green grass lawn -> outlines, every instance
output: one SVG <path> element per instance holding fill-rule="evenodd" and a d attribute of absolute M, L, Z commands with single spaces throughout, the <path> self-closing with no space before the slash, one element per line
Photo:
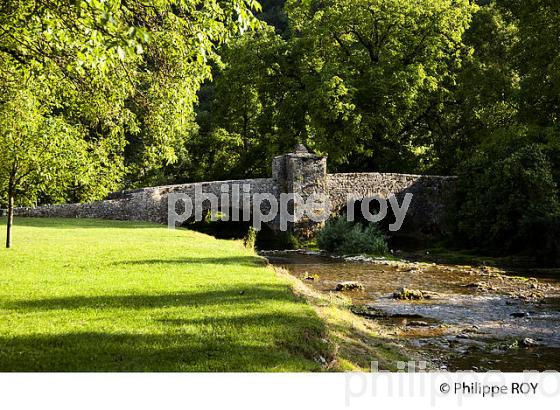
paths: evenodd
<path fill-rule="evenodd" d="M 328 345 L 321 341 L 325 326 L 310 306 L 293 294 L 287 282 L 262 264 L 260 259 L 236 241 L 218 240 L 199 233 L 183 230 L 171 230 L 156 224 L 112 221 L 17 218 L 14 230 L 13 249 L 0 249 L 0 371 L 302 371 L 319 370 L 318 355 L 328 355 Z"/>

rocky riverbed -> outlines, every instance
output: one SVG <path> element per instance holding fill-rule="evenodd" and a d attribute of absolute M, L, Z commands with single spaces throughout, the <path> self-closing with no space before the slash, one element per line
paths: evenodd
<path fill-rule="evenodd" d="M 477 266 L 398 261 L 361 257 L 332 257 L 315 252 L 303 251 L 271 251 L 262 253 L 273 264 L 283 267 L 319 291 L 341 293 L 352 300 L 352 312 L 375 322 L 387 337 L 397 339 L 430 361 L 433 367 L 452 370 L 494 370 L 511 371 L 534 370 L 560 370 L 560 272 L 533 270 L 518 272 L 487 266 Z"/>

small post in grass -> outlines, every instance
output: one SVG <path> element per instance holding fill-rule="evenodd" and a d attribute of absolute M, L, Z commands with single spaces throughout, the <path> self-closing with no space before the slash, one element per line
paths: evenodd
<path fill-rule="evenodd" d="M 13 220 L 13 216 L 14 198 L 12 194 L 10 192 L 8 200 L 7 222 L 6 243 L 6 248 L 10 248 L 12 240 L 11 242 Z"/>

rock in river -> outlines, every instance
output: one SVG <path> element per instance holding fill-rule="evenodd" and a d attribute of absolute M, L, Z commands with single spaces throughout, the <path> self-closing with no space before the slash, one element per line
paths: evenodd
<path fill-rule="evenodd" d="M 540 344 L 540 343 L 531 338 L 525 338 L 521 341 L 520 345 L 524 347 L 530 347 L 539 346 Z"/>
<path fill-rule="evenodd" d="M 306 271 L 303 276 L 303 280 L 310 281 L 314 281 L 319 279 L 319 276 L 315 274 L 310 274 Z"/>
<path fill-rule="evenodd" d="M 337 283 L 335 290 L 338 291 L 346 291 L 365 290 L 364 286 L 360 283 L 355 281 L 343 281 L 345 282 L 341 282 Z"/>
<path fill-rule="evenodd" d="M 411 289 L 405 288 L 400 288 L 392 294 L 394 299 L 407 300 L 420 300 L 424 298 L 424 295 L 422 291 L 418 290 Z"/>
<path fill-rule="evenodd" d="M 429 326 L 429 323 L 424 321 L 411 321 L 407 323 L 407 326 L 412 327 L 425 327 Z"/>

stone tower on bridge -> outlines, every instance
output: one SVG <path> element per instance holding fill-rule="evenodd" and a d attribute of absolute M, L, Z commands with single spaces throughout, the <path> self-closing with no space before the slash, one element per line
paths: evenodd
<path fill-rule="evenodd" d="M 276 190 L 275 194 L 277 197 L 281 193 L 292 193 L 299 194 L 305 202 L 313 195 L 325 195 L 328 193 L 327 170 L 327 161 L 326 157 L 310 154 L 304 145 L 298 145 L 293 153 L 286 154 L 275 157 L 272 162 L 272 178 Z M 298 237 L 311 237 L 321 224 L 310 220 L 306 215 L 302 215 L 296 223 L 292 224 L 291 228 Z M 298 215 L 297 203 L 291 202 L 288 210 L 293 215 Z"/>

